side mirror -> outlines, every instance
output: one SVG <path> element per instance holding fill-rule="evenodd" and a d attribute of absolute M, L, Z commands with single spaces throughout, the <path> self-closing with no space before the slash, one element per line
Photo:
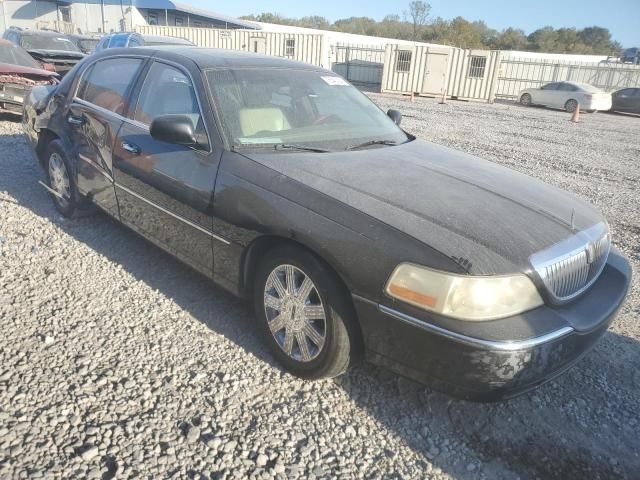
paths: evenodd
<path fill-rule="evenodd" d="M 164 115 L 156 117 L 152 122 L 150 126 L 150 134 L 155 139 L 166 143 L 190 146 L 195 146 L 197 143 L 196 137 L 191 119 L 187 115 L 175 114 L 170 115 Z"/>
<path fill-rule="evenodd" d="M 389 117 L 393 120 L 396 125 L 400 125 L 402 117 L 402 113 L 397 110 L 391 109 L 387 112 L 388 117 Z"/>

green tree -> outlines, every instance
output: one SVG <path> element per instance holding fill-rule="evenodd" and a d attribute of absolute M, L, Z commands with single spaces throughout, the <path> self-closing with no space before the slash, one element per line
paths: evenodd
<path fill-rule="evenodd" d="M 410 2 L 408 12 L 404 13 L 411 21 L 413 28 L 412 40 L 417 40 L 418 39 L 422 29 L 427 22 L 427 21 L 431 8 L 430 4 L 420 0 L 415 0 Z"/>
<path fill-rule="evenodd" d="M 510 28 L 504 30 L 498 34 L 491 45 L 492 48 L 500 50 L 528 50 L 529 46 L 529 41 L 528 41 L 524 31 L 519 29 Z"/>

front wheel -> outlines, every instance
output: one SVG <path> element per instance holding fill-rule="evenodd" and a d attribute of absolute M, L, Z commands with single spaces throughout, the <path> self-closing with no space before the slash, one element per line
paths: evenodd
<path fill-rule="evenodd" d="M 568 113 L 572 113 L 577 109 L 579 104 L 578 103 L 575 99 L 569 99 L 565 104 L 565 109 Z"/>
<path fill-rule="evenodd" d="M 526 93 L 520 97 L 520 104 L 524 106 L 530 106 L 532 103 L 532 99 L 530 94 Z"/>
<path fill-rule="evenodd" d="M 355 316 L 348 295 L 333 272 L 318 258 L 298 246 L 281 246 L 266 254 L 256 273 L 254 288 L 254 302 L 256 315 L 273 353 L 282 365 L 296 376 L 312 379 L 334 377 L 344 373 L 354 357 L 356 341 Z"/>

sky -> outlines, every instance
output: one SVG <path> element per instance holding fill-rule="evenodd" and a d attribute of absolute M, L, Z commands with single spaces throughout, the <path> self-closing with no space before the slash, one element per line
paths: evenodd
<path fill-rule="evenodd" d="M 499 30 L 511 26 L 522 29 L 528 34 L 537 29 L 544 26 L 581 28 L 596 25 L 608 28 L 612 33 L 613 39 L 622 43 L 624 47 L 640 46 L 640 0 L 428 0 L 432 7 L 430 16 L 448 19 L 461 16 L 469 20 L 483 20 L 489 27 Z M 310 2 L 298 0 L 235 0 L 231 2 L 216 2 L 209 0 L 179 0 L 182 2 L 230 16 L 239 16 L 254 13 L 270 12 L 292 17 L 315 15 L 323 16 L 332 21 L 352 16 L 367 16 L 380 20 L 387 14 L 401 14 L 407 7 L 409 0 L 398 1 L 362 0 L 325 0 Z"/>

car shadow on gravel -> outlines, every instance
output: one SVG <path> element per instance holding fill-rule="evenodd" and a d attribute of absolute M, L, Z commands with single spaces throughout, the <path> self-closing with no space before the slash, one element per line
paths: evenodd
<path fill-rule="evenodd" d="M 411 447 L 425 471 L 436 468 L 456 478 L 502 478 L 583 479 L 636 478 L 640 468 L 640 421 L 637 413 L 640 409 L 640 374 L 633 366 L 639 364 L 640 345 L 633 339 L 609 332 L 593 351 L 568 373 L 530 393 L 503 403 L 481 404 L 456 400 L 367 364 L 360 365 L 333 381 L 362 409 Z M 275 368 L 280 369 L 269 352 L 254 325 L 250 306 L 215 286 L 208 280 L 102 213 L 74 220 L 63 219 L 54 208 L 47 192 L 36 184 L 43 175 L 33 158 L 24 158 L 24 163 L 12 164 L 13 175 L 0 175 L 0 192 L 6 192 L 24 207 L 56 224 L 63 231 L 123 268 L 127 272 L 173 301 L 191 316 Z M 0 152 L 5 148 L 28 149 L 21 134 L 0 136 Z M 396 453 L 385 449 L 385 457 L 395 458 Z M 377 460 L 382 466 L 386 458 Z"/>

